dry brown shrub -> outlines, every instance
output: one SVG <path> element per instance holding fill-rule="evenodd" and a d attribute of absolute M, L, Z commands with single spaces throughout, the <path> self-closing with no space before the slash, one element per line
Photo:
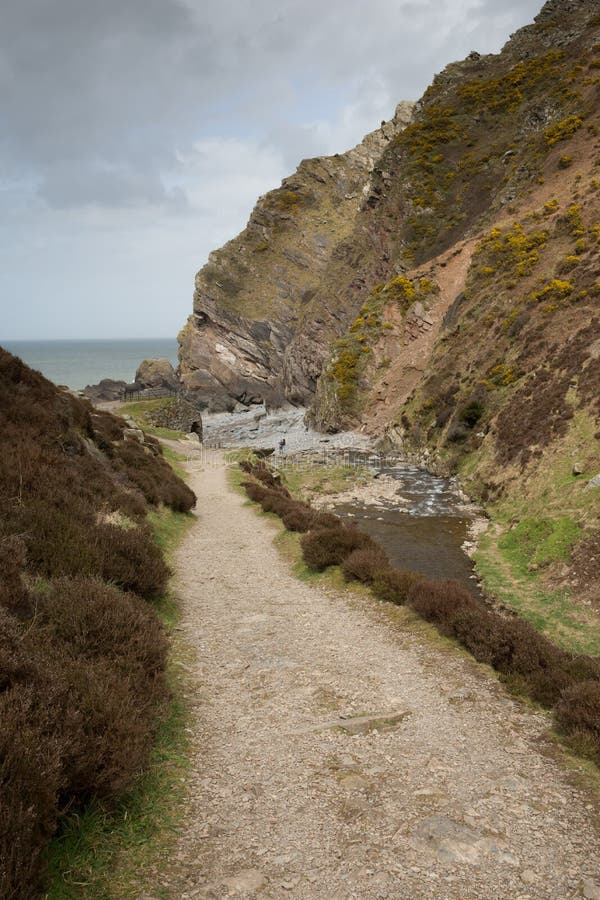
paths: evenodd
<path fill-rule="evenodd" d="M 254 502 L 260 502 L 267 494 L 269 490 L 267 487 L 262 484 L 255 481 L 243 481 L 241 484 L 250 500 Z"/>
<path fill-rule="evenodd" d="M 77 660 L 92 660 L 102 658 L 111 662 L 116 671 L 140 676 L 138 692 L 153 694 L 152 681 L 164 673 L 167 651 L 167 642 L 164 629 L 152 609 L 135 595 L 110 586 L 97 579 L 81 578 L 64 579 L 51 582 L 48 588 L 38 595 L 36 605 L 36 627 L 41 630 L 40 639 L 62 647 Z"/>
<path fill-rule="evenodd" d="M 145 761 L 167 694 L 164 675 L 166 644 L 163 629 L 142 597 L 150 599 L 162 594 L 169 573 L 149 527 L 142 523 L 148 507 L 137 486 L 136 477 L 156 501 L 187 510 L 194 498 L 157 453 L 157 447 L 132 449 L 122 438 L 124 423 L 105 414 L 93 414 L 89 405 L 58 389 L 0 349 L 0 683 L 0 897 L 38 897 L 44 851 L 60 810 L 80 808 L 91 797 L 111 801 L 130 785 Z M 107 513 L 118 511 L 129 517 L 136 527 L 125 529 L 107 520 Z M 41 575 L 46 581 L 37 592 L 26 586 Z M 127 594 L 97 579 L 101 578 L 127 590 Z"/>
<path fill-rule="evenodd" d="M 340 565 L 354 550 L 368 546 L 373 546 L 374 542 L 366 535 L 354 528 L 340 526 L 330 529 L 317 529 L 304 534 L 301 540 L 303 558 L 308 566 L 318 571 L 322 571 L 329 566 Z"/>
<path fill-rule="evenodd" d="M 422 574 L 408 570 L 400 569 L 392 567 L 388 567 L 376 572 L 372 587 L 374 594 L 380 599 L 401 605 L 407 601 L 409 593 L 414 584 L 423 578 Z"/>
<path fill-rule="evenodd" d="M 243 470 L 261 482 L 267 487 L 271 489 L 276 490 L 288 497 L 291 497 L 290 493 L 282 484 L 280 474 L 272 469 L 263 461 L 259 460 L 255 464 L 244 460 L 240 465 Z"/>
<path fill-rule="evenodd" d="M 0 606 L 20 618 L 28 618 L 32 609 L 30 594 L 25 585 L 23 578 L 23 574 L 26 558 L 25 544 L 21 538 L 10 535 L 0 539 Z"/>
<path fill-rule="evenodd" d="M 295 502 L 285 495 L 277 491 L 269 490 L 260 503 L 262 509 L 266 512 L 272 512 L 281 517 L 292 508 Z"/>
<path fill-rule="evenodd" d="M 74 801 L 79 805 L 95 797 L 108 802 L 119 796 L 141 771 L 151 746 L 160 709 L 146 697 L 140 697 L 136 689 L 138 679 L 121 671 L 116 671 L 111 661 L 103 658 L 80 662 L 63 655 L 56 658 L 56 664 L 61 666 L 67 694 L 56 706 L 67 712 L 67 704 L 78 712 L 70 720 L 70 729 L 62 723 L 61 732 L 66 747 L 63 757 L 63 801 Z"/>
<path fill-rule="evenodd" d="M 283 524 L 287 530 L 302 533 L 309 531 L 318 519 L 318 513 L 309 506 L 300 502 L 289 504 L 288 509 L 283 512 L 282 517 Z"/>
<path fill-rule="evenodd" d="M 111 582 L 126 591 L 132 591 L 149 600 L 155 599 L 164 594 L 170 573 L 159 547 L 154 541 L 150 528 L 144 526 L 136 528 L 125 529 L 109 524 L 99 524 L 96 528 L 96 541 L 101 554 L 101 568 L 99 573 L 105 581 Z M 85 574 L 98 574 L 94 571 Z"/>
<path fill-rule="evenodd" d="M 142 492 L 147 501 L 153 505 L 164 504 L 179 512 L 189 512 L 196 502 L 195 494 L 174 472 L 167 462 L 162 457 L 159 445 L 154 445 L 154 452 L 134 439 L 127 439 L 116 444 L 113 448 L 113 463 L 118 471 L 124 472 L 129 480 Z"/>
<path fill-rule="evenodd" d="M 555 708 L 555 713 L 558 723 L 567 733 L 576 732 L 587 734 L 592 738 L 598 753 L 600 753 L 600 682 L 593 680 L 579 682 L 569 687 L 564 691 L 560 700 Z"/>
<path fill-rule="evenodd" d="M 50 734 L 40 718 L 40 706 L 33 687 L 21 684 L 0 693 L 0 816 L 0 896 L 6 898 L 33 898 L 39 896 L 41 876 L 43 872 L 45 849 L 56 827 L 58 800 L 62 771 L 60 737 Z"/>
<path fill-rule="evenodd" d="M 332 513 L 320 511 L 315 513 L 315 517 L 314 524 L 310 527 L 317 529 L 327 529 L 339 527 L 342 525 L 342 519 L 338 516 Z"/>
<path fill-rule="evenodd" d="M 379 572 L 389 567 L 389 560 L 383 549 L 376 544 L 360 548 L 351 552 L 342 563 L 342 569 L 344 576 L 347 580 L 357 580 L 363 583 L 371 584 L 377 576 Z"/>
<path fill-rule="evenodd" d="M 450 580 L 436 582 L 424 579 L 416 582 L 409 591 L 408 603 L 422 618 L 439 626 L 448 633 L 451 633 L 451 622 L 458 612 L 476 606 L 477 602 L 470 593 L 457 582 Z"/>

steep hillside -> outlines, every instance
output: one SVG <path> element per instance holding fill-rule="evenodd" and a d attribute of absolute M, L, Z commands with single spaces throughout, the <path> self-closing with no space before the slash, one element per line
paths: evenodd
<path fill-rule="evenodd" d="M 540 210 L 546 225 L 561 206 L 563 214 L 578 191 L 582 196 L 593 180 L 597 149 L 598 81 L 600 22 L 595 2 L 547 2 L 534 24 L 517 33 L 498 56 L 479 57 L 476 53 L 463 62 L 450 65 L 433 83 L 417 106 L 414 122 L 391 142 L 379 163 L 386 176 L 374 174 L 372 193 L 361 216 L 362 236 L 371 235 L 365 253 L 381 252 L 391 260 L 381 284 L 372 283 L 362 296 L 366 307 L 403 319 L 396 331 L 399 340 L 385 342 L 384 358 L 406 358 L 406 368 L 424 371 L 429 364 L 428 355 L 445 312 L 463 290 L 468 267 L 466 263 L 476 244 L 496 226 L 504 230 Z M 369 353 L 380 334 L 373 319 L 368 334 L 361 334 L 361 322 L 354 320 L 332 358 L 318 393 L 311 419 L 323 428 L 361 419 L 361 411 L 371 404 L 361 395 L 363 386 L 371 383 L 374 369 L 381 373 L 381 355 Z M 527 280 L 534 268 L 530 255 L 539 252 L 533 240 L 528 258 L 524 243 L 513 292 L 532 290 Z M 417 318 L 417 332 L 434 332 L 416 354 L 408 350 L 416 336 L 410 322 Z M 414 285 L 424 274 L 433 281 L 425 298 Z M 354 334 L 363 346 L 364 356 L 349 353 Z M 399 408 L 411 390 L 389 400 Z M 486 298 L 472 297 L 473 306 L 482 309 Z M 545 264 L 541 259 L 534 275 L 540 278 Z M 454 306 L 453 318 L 461 320 L 463 311 Z M 405 274 L 411 284 L 393 280 Z M 586 199 L 593 216 L 594 197 Z"/>
<path fill-rule="evenodd" d="M 0 897 L 28 898 L 40 896 L 47 845 L 63 812 L 78 813 L 90 800 L 110 805 L 132 783 L 144 765 L 168 697 L 165 675 L 167 639 L 151 603 L 163 595 L 169 571 L 146 517 L 149 511 L 163 505 L 173 512 L 189 511 L 196 497 L 164 461 L 158 443 L 110 414 L 94 411 L 88 403 L 60 390 L 0 347 L 0 719 Z"/>
<path fill-rule="evenodd" d="M 281 187 L 260 198 L 243 233 L 212 255 L 208 263 L 197 275 L 193 314 L 180 334 L 180 377 L 187 391 L 196 399 L 211 403 L 212 408 L 226 407 L 236 401 L 251 402 L 263 400 L 278 406 L 286 397 L 297 403 L 307 399 L 314 389 L 312 361 L 299 343 L 290 355 L 290 345 L 307 322 L 321 343 L 321 358 L 325 358 L 331 333 L 328 310 L 314 299 L 325 272 L 336 258 L 348 256 L 343 248 L 370 187 L 374 162 L 411 116 L 412 104 L 399 104 L 394 118 L 366 137 L 360 145 L 344 154 L 302 161 L 295 174 L 284 180 Z"/>
<path fill-rule="evenodd" d="M 392 220 L 396 229 L 385 229 L 386 249 L 396 268 L 364 294 L 360 309 L 334 347 L 320 380 L 309 418 L 324 431 L 353 426 L 384 438 L 385 445 L 415 452 L 439 470 L 460 473 L 471 494 L 486 503 L 496 525 L 481 550 L 480 570 L 496 593 L 510 601 L 527 593 L 540 625 L 566 594 L 576 592 L 579 601 L 600 603 L 598 471 L 600 424 L 600 139 L 600 13 L 595 2 L 552 2 L 546 3 L 535 24 L 518 32 L 497 57 L 470 58 L 439 75 L 417 108 L 414 121 L 387 149 L 380 162 L 390 176 L 387 188 L 373 179 L 378 195 L 361 217 L 365 231 Z"/>

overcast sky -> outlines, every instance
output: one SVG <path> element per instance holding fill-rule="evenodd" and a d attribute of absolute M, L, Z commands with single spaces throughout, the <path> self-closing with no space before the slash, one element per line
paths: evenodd
<path fill-rule="evenodd" d="M 398 100 L 419 98 L 438 70 L 472 50 L 496 52 L 515 29 L 532 20 L 543 0 L 307 0 L 3 0 L 0 37 L 0 339 L 175 336 L 191 311 L 194 275 L 209 253 L 242 230 L 257 197 L 277 185 L 304 157 L 345 151 L 392 114 Z"/>

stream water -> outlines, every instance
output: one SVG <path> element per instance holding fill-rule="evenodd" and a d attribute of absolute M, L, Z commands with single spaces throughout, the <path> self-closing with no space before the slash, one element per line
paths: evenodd
<path fill-rule="evenodd" d="M 354 521 L 384 548 L 393 565 L 418 571 L 434 579 L 456 579 L 474 593 L 479 593 L 473 565 L 462 544 L 469 538 L 469 526 L 473 518 L 449 480 L 433 475 L 417 466 L 388 457 L 371 456 L 354 451 L 344 454 L 344 462 L 365 466 L 377 476 L 386 475 L 398 482 L 396 491 L 375 503 L 358 499 L 333 504 L 332 512 Z M 360 488 L 355 495 L 360 499 Z"/>

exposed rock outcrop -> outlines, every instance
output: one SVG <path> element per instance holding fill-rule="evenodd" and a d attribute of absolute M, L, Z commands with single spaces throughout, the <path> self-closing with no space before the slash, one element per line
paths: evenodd
<path fill-rule="evenodd" d="M 275 407 L 287 399 L 297 404 L 310 398 L 331 338 L 341 330 L 335 305 L 327 306 L 318 291 L 329 269 L 335 277 L 340 264 L 345 268 L 357 261 L 344 249 L 360 210 L 371 191 L 372 171 L 383 150 L 410 120 L 413 104 L 400 103 L 393 119 L 366 137 L 361 144 L 346 153 L 303 161 L 294 175 L 259 200 L 243 233 L 210 256 L 209 261 L 196 277 L 193 314 L 180 334 L 180 378 L 188 394 L 217 408 L 228 408 L 233 400 L 248 404 L 263 402 Z"/>
<path fill-rule="evenodd" d="M 109 379 L 102 379 L 98 384 L 92 385 L 88 385 L 82 390 L 83 395 L 93 402 L 113 401 L 121 399 L 124 391 L 127 385 L 125 381 Z"/>
<path fill-rule="evenodd" d="M 143 360 L 136 372 L 135 379 L 135 383 L 140 386 L 140 389 L 163 389 L 178 391 L 180 386 L 176 373 L 170 361 L 166 358 L 156 358 L 152 359 Z"/>
<path fill-rule="evenodd" d="M 599 146 L 600 17 L 596 0 L 549 0 L 533 23 L 517 32 L 498 55 L 472 54 L 436 75 L 407 124 L 409 108 L 352 151 L 341 156 L 303 162 L 295 175 L 260 200 L 244 233 L 215 253 L 197 277 L 194 314 L 181 334 L 181 378 L 188 389 L 221 404 L 259 401 L 312 405 L 307 422 L 325 432 L 355 427 L 406 447 L 428 447 L 452 471 L 463 457 L 482 448 L 488 460 L 485 481 L 491 484 L 493 466 L 529 466 L 569 430 L 574 413 L 597 416 L 600 385 L 598 345 Z"/>

